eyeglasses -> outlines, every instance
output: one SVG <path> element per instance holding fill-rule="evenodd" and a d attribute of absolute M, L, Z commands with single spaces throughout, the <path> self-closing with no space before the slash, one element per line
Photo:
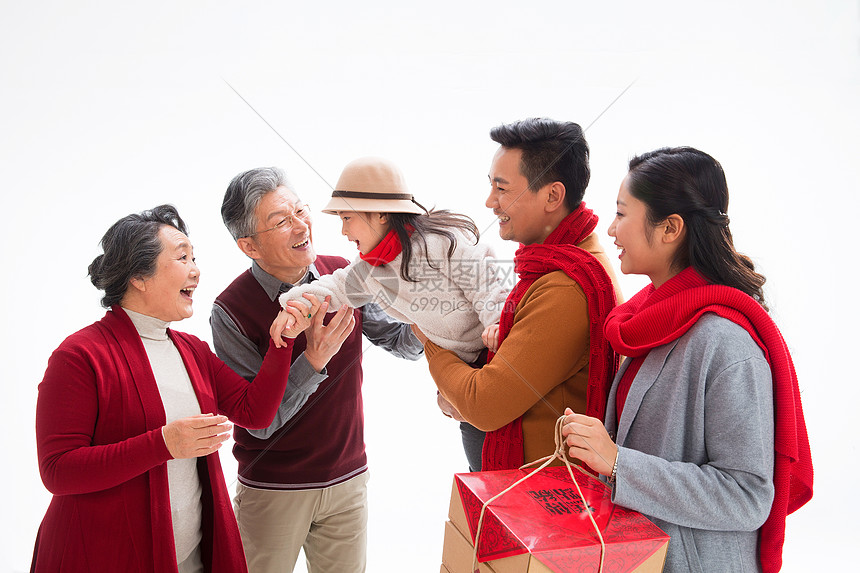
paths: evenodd
<path fill-rule="evenodd" d="M 279 221 L 277 224 L 270 228 L 259 231 L 246 235 L 241 238 L 248 238 L 277 229 L 286 232 L 290 231 L 293 227 L 294 219 L 298 219 L 305 223 L 310 222 L 311 210 L 308 205 L 302 205 L 297 207 L 292 215 L 288 215 Z"/>

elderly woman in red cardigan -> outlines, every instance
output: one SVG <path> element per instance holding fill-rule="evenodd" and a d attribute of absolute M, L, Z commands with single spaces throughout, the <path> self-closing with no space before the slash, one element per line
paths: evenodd
<path fill-rule="evenodd" d="M 616 218 L 608 230 L 620 250 L 621 272 L 647 275 L 653 283 L 611 312 L 605 323 L 605 334 L 616 353 L 628 357 L 613 380 L 604 422 L 568 410 L 563 430 L 572 455 L 610 479 L 613 502 L 644 513 L 671 536 L 665 572 L 779 571 L 786 517 L 812 497 L 813 471 L 797 379 L 786 343 L 766 310 L 762 289 L 765 278 L 755 271 L 752 261 L 735 250 L 729 226 L 727 182 L 721 166 L 713 157 L 692 148 L 665 148 L 633 158 L 618 194 Z"/>
<path fill-rule="evenodd" d="M 309 311 L 300 303 L 285 309 L 298 320 L 295 327 L 285 332 L 286 348 L 271 346 L 258 377 L 251 384 L 228 368 L 199 338 L 170 329 L 170 323 L 192 316 L 192 296 L 200 278 L 184 223 L 173 206 L 164 205 L 119 219 L 102 238 L 103 253 L 88 267 L 93 284 L 105 292 L 101 305 L 109 309 L 103 319 L 68 337 L 51 356 L 38 394 L 36 429 L 40 473 L 46 488 L 54 494 L 37 536 L 31 571 L 216 572 L 246 571 L 241 541 L 217 453 L 234 422 L 250 429 L 269 426 L 287 385 L 293 339 L 310 324 Z M 316 303 L 310 314 L 322 307 Z"/>

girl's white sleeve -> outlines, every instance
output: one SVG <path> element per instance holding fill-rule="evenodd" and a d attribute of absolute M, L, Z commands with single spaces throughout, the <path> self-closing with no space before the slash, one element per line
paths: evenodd
<path fill-rule="evenodd" d="M 457 247 L 445 267 L 448 271 L 449 279 L 462 291 L 465 298 L 470 302 L 480 321 L 486 328 L 499 322 L 502 309 L 509 292 L 505 287 L 492 248 L 482 243 L 474 244 L 466 237 L 462 235 L 458 237 Z"/>
<path fill-rule="evenodd" d="M 353 263 L 346 267 L 338 269 L 330 274 L 321 276 L 312 282 L 294 287 L 278 296 L 282 308 L 286 306 L 287 301 L 294 300 L 302 301 L 310 307 L 311 303 L 303 295 L 307 293 L 315 295 L 322 303 L 327 295 L 331 297 L 329 309 L 336 310 L 344 304 L 354 307 L 362 306 L 355 303 L 357 297 L 352 294 L 362 292 L 367 289 L 356 281 L 356 273 L 352 271 L 357 263 Z"/>

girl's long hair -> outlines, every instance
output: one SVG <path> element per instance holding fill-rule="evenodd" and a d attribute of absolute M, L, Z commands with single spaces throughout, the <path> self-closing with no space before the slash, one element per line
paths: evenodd
<path fill-rule="evenodd" d="M 680 270 L 690 265 L 712 283 L 734 287 L 752 297 L 767 310 L 762 287 L 767 279 L 756 271 L 752 260 L 735 249 L 729 225 L 728 208 L 729 196 L 725 174 L 719 162 L 706 153 L 690 147 L 663 148 L 636 156 L 629 161 L 628 189 L 633 196 L 646 204 L 649 223 L 655 226 L 672 214 L 680 214 L 688 230 L 684 242 L 676 252 L 673 266 Z"/>
<path fill-rule="evenodd" d="M 409 266 L 414 253 L 416 244 L 423 245 L 424 255 L 428 265 L 433 268 L 439 268 L 433 264 L 439 262 L 430 260 L 427 245 L 427 235 L 434 234 L 445 237 L 449 242 L 447 257 L 449 261 L 457 245 L 457 237 L 450 229 L 461 229 L 464 234 L 473 236 L 476 244 L 479 239 L 479 232 L 473 220 L 467 216 L 447 210 L 436 210 L 432 209 L 425 214 L 399 213 L 387 213 L 390 226 L 396 233 L 402 245 L 402 259 L 400 267 L 400 275 L 406 282 L 419 282 L 409 275 Z"/>

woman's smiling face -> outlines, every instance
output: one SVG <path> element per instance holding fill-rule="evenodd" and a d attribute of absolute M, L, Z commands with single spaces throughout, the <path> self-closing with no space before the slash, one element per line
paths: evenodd
<path fill-rule="evenodd" d="M 191 317 L 193 313 L 192 298 L 199 281 L 200 272 L 193 256 L 193 248 L 187 236 L 176 228 L 168 225 L 162 225 L 158 234 L 162 245 L 162 249 L 156 261 L 155 270 L 152 276 L 140 279 L 131 279 L 137 284 L 130 286 L 139 290 L 141 306 L 134 310 L 167 322 L 172 322 Z"/>
<path fill-rule="evenodd" d="M 672 276 L 674 272 L 671 267 L 672 256 L 677 245 L 666 245 L 659 240 L 659 228 L 652 225 L 648 218 L 647 205 L 633 196 L 628 189 L 628 176 L 621 183 L 618 195 L 616 216 L 608 230 L 608 234 L 615 239 L 614 243 L 620 250 L 621 271 L 625 274 L 640 274 L 649 276 L 656 287 L 665 282 L 667 276 Z"/>

